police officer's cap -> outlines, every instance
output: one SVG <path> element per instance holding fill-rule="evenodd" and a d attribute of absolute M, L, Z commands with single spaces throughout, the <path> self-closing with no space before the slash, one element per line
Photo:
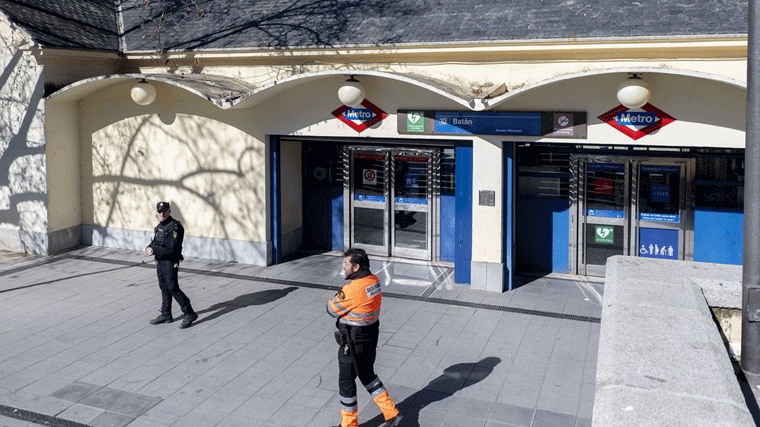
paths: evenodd
<path fill-rule="evenodd" d="M 157 212 L 162 212 L 166 211 L 170 209 L 170 204 L 167 202 L 159 202 L 157 205 L 156 210 L 157 208 Z"/>

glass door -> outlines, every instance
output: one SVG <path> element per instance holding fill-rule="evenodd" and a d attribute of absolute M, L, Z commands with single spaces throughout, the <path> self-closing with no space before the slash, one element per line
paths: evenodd
<path fill-rule="evenodd" d="M 634 212 L 634 227 L 636 232 L 632 238 L 632 252 L 641 257 L 664 259 L 691 259 L 691 253 L 685 253 L 685 232 L 689 227 L 689 215 L 686 208 L 686 186 L 687 160 L 675 161 L 658 161 L 648 160 L 637 162 L 635 196 L 632 200 Z"/>
<path fill-rule="evenodd" d="M 581 178 L 580 197 L 582 209 L 580 213 L 581 223 L 579 228 L 581 232 L 579 261 L 580 267 L 579 275 L 604 276 L 606 259 L 615 255 L 628 255 L 629 213 L 629 166 L 627 162 L 618 160 L 605 161 L 585 159 L 581 163 L 581 169 L 584 173 Z"/>
<path fill-rule="evenodd" d="M 432 260 L 432 228 L 434 213 L 434 174 L 433 168 L 435 151 L 427 150 L 351 147 L 349 176 L 351 177 L 346 207 L 349 214 L 345 216 L 349 246 L 363 248 L 370 254 L 385 256 L 395 256 L 423 260 Z"/>
<path fill-rule="evenodd" d="M 692 258 L 688 236 L 693 225 L 691 221 L 692 212 L 687 205 L 689 198 L 686 183 L 693 168 L 689 159 L 610 157 L 587 157 L 577 156 L 574 160 L 578 171 L 571 183 L 571 196 L 577 193 L 577 225 L 571 215 L 571 232 L 577 252 L 574 259 L 575 274 L 604 277 L 607 258 L 616 255 L 626 255 L 661 259 L 688 260 Z"/>
<path fill-rule="evenodd" d="M 390 187 L 388 169 L 388 152 L 380 150 L 351 149 L 350 184 L 351 194 L 347 199 L 350 205 L 350 215 L 346 216 L 350 223 L 350 247 L 362 247 L 369 254 L 388 256 L 390 242 L 388 230 L 390 221 L 389 209 L 390 201 L 388 194 Z"/>
<path fill-rule="evenodd" d="M 427 260 L 431 260 L 431 222 L 432 190 L 432 153 L 417 151 L 394 151 L 391 156 L 392 166 L 394 171 L 393 180 L 393 201 L 392 214 L 393 218 L 392 247 L 392 255 Z"/>

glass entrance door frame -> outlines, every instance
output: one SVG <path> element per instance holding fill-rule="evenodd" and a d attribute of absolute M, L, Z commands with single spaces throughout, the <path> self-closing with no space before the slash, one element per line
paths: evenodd
<path fill-rule="evenodd" d="M 594 258 L 616 255 L 641 256 L 686 260 L 693 260 L 693 198 L 689 184 L 694 178 L 694 160 L 686 158 L 641 157 L 571 154 L 570 159 L 570 185 L 569 264 L 572 274 L 588 276 L 604 276 L 605 269 L 603 260 Z M 608 202 L 614 204 L 613 209 L 598 209 L 599 192 L 613 199 L 617 193 L 621 196 L 620 203 Z M 618 239 L 607 241 L 593 233 L 600 231 L 613 235 L 622 232 Z M 655 238 L 668 238 L 674 243 L 662 248 L 650 241 Z M 654 179 L 665 179 L 666 174 L 678 177 L 678 182 L 660 183 L 653 183 Z M 599 254 L 599 242 L 611 244 L 611 251 L 607 254 Z M 667 205 L 663 202 L 675 196 L 677 205 Z M 601 179 L 595 177 L 597 171 L 606 172 Z M 657 256 L 652 255 L 653 247 L 657 247 Z M 600 184 L 605 190 L 597 190 Z"/>
<path fill-rule="evenodd" d="M 440 150 L 383 147 L 347 146 L 344 150 L 344 176 L 349 178 L 344 181 L 344 247 L 359 247 L 365 249 L 369 254 L 386 257 L 398 257 L 429 261 L 437 257 L 440 235 L 433 231 L 439 229 L 440 172 L 436 166 L 440 164 Z"/>
<path fill-rule="evenodd" d="M 693 261 L 694 204 L 691 184 L 695 178 L 695 160 L 687 158 L 650 158 L 635 159 L 633 194 L 631 199 L 633 216 L 632 221 L 636 231 L 631 240 L 631 253 L 639 256 Z M 656 257 L 647 250 L 642 250 L 643 245 L 652 245 L 646 239 L 646 232 L 677 233 L 678 246 L 673 248 L 675 252 L 671 255 L 662 247 L 658 256 Z M 678 186 L 679 196 L 677 202 L 672 204 L 672 190 L 667 190 L 668 187 L 675 188 L 669 175 L 678 173 Z"/>
<path fill-rule="evenodd" d="M 387 150 L 355 147 L 346 147 L 344 162 L 344 199 L 344 231 L 345 247 L 360 247 L 372 255 L 387 256 L 390 245 L 390 236 L 385 230 L 389 228 L 390 218 L 388 213 L 390 204 L 389 196 L 390 188 L 388 161 L 389 154 Z"/>

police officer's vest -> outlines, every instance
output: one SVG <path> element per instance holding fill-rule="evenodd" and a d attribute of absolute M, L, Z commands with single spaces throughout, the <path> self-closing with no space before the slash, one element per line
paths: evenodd
<path fill-rule="evenodd" d="M 184 229 L 180 222 L 170 217 L 155 226 L 154 231 L 154 236 L 151 245 L 156 260 L 168 260 L 173 262 L 177 262 L 183 259 L 181 254 L 184 235 Z"/>

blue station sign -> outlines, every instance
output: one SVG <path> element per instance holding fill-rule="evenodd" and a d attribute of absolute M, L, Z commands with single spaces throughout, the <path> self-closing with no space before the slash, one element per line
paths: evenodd
<path fill-rule="evenodd" d="M 435 119 L 435 133 L 442 134 L 509 135 L 523 135 L 536 136 L 541 135 L 542 126 L 541 113 L 503 112 L 436 112 Z"/>
<path fill-rule="evenodd" d="M 639 247 L 638 252 L 640 257 L 666 259 L 671 259 L 675 260 L 679 259 L 679 239 L 678 230 L 666 229 L 640 228 L 639 233 Z"/>
<path fill-rule="evenodd" d="M 559 138 L 586 138 L 586 112 L 512 111 L 442 111 L 420 110 L 398 110 L 398 131 L 402 134 L 421 133 L 435 135 L 500 135 L 523 136 L 537 136 Z"/>

